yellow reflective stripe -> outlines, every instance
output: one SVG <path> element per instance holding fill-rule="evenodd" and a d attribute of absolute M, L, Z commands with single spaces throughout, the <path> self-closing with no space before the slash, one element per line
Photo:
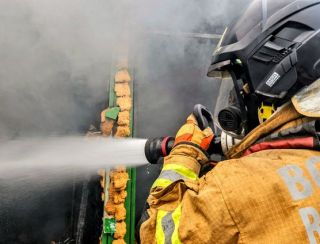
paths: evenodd
<path fill-rule="evenodd" d="M 164 244 L 165 242 L 165 235 L 162 226 L 162 221 L 163 217 L 169 212 L 162 210 L 158 210 L 156 224 L 156 240 L 157 244 Z"/>
<path fill-rule="evenodd" d="M 176 180 L 175 178 L 183 179 L 183 177 L 192 180 L 198 180 L 198 177 L 196 173 L 188 168 L 181 165 L 175 164 L 165 164 L 159 177 L 154 183 L 152 186 L 152 188 L 156 187 L 160 187 L 164 188 L 168 186 Z M 170 172 L 172 172 L 171 175 L 170 177 Z M 161 173 L 162 175 L 164 177 L 161 177 Z"/>
<path fill-rule="evenodd" d="M 175 244 L 181 244 L 178 231 L 180 221 L 181 213 L 181 204 L 172 212 L 170 212 L 162 210 L 158 210 L 157 214 L 156 225 L 156 243 L 159 244 L 168 244 L 166 243 Z"/>
<path fill-rule="evenodd" d="M 198 177 L 196 173 L 188 168 L 181 165 L 175 164 L 165 164 L 163 167 L 162 171 L 168 170 L 172 170 L 177 172 L 178 173 L 189 179 L 194 180 L 198 180 Z"/>
<path fill-rule="evenodd" d="M 173 183 L 173 181 L 166 179 L 159 178 L 153 183 L 152 188 L 157 187 L 162 187 L 164 188 L 168 186 L 172 183 Z"/>
<path fill-rule="evenodd" d="M 172 215 L 172 217 L 175 227 L 174 231 L 172 235 L 171 242 L 172 240 L 172 244 L 181 244 L 181 242 L 179 238 L 179 235 L 178 230 L 180 221 L 181 213 L 181 203 L 174 211 Z"/>

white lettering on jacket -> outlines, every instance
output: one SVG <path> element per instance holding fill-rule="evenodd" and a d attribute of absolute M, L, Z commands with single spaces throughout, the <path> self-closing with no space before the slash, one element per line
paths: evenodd
<path fill-rule="evenodd" d="M 312 195 L 313 190 L 311 182 L 305 174 L 302 168 L 296 165 L 287 165 L 277 170 L 282 179 L 285 183 L 289 191 L 291 196 L 294 201 L 302 200 Z M 316 234 L 320 235 L 320 217 L 318 212 L 316 208 L 310 206 L 299 209 L 299 214 L 305 227 L 310 244 L 317 244 Z M 305 166 L 308 172 L 316 185 L 320 187 L 320 157 L 315 156 L 308 159 Z"/>
<path fill-rule="evenodd" d="M 292 197 L 295 201 L 304 199 L 306 198 L 312 194 L 312 188 L 311 184 L 308 179 L 304 178 L 303 171 L 299 166 L 295 165 L 288 165 L 279 169 L 278 172 L 287 186 Z"/>
<path fill-rule="evenodd" d="M 307 161 L 306 166 L 313 179 L 320 188 L 320 170 L 318 170 L 317 165 L 319 165 L 320 167 L 320 157 L 312 157 Z"/>
<path fill-rule="evenodd" d="M 307 232 L 308 237 L 311 244 L 316 244 L 317 242 L 315 237 L 315 233 L 318 233 L 320 236 L 320 218 L 318 213 L 316 209 L 312 207 L 305 207 L 307 208 L 303 208 L 299 209 L 299 213 L 300 215 Z"/>

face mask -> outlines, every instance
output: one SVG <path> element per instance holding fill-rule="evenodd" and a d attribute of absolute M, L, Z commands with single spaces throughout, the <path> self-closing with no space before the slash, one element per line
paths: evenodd
<path fill-rule="evenodd" d="M 240 103 L 238 97 L 241 93 L 240 88 L 241 84 L 235 84 L 236 80 L 235 81 L 232 73 L 224 72 L 217 102 L 215 110 L 216 111 L 215 118 L 215 124 L 218 128 L 234 138 L 240 139 L 244 137 L 246 133 L 246 123 L 247 121 L 245 108 L 244 104 L 241 104 L 242 100 L 241 98 Z"/>

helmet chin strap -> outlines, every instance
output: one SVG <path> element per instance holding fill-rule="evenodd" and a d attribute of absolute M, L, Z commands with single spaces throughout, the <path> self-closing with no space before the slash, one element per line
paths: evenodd
<path fill-rule="evenodd" d="M 229 71 L 234 84 L 234 87 L 236 94 L 238 100 L 239 108 L 241 111 L 241 129 L 241 133 L 247 133 L 248 126 L 247 124 L 248 120 L 247 115 L 247 109 L 245 105 L 241 89 L 239 82 L 233 70 L 231 70 Z"/>

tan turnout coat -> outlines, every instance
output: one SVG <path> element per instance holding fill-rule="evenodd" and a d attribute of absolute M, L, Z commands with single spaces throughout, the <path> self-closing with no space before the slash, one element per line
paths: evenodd
<path fill-rule="evenodd" d="M 272 117 L 253 131 L 238 145 L 228 152 L 229 160 L 221 162 L 212 170 L 203 177 L 195 179 L 190 172 L 199 173 L 199 166 L 196 161 L 189 159 L 165 160 L 166 175 L 176 169 L 176 175 L 183 175 L 183 177 L 173 178 L 171 183 L 155 185 L 152 189 L 148 201 L 150 206 L 148 210 L 149 218 L 141 225 L 140 234 L 142 243 L 278 243 L 320 243 L 320 151 L 304 149 L 279 149 L 263 150 L 243 156 L 244 152 L 260 138 L 269 134 L 296 126 L 306 121 L 313 120 L 320 117 L 320 103 L 310 103 L 310 97 L 320 102 L 319 81 L 313 87 L 306 89 L 293 98 L 291 103 L 286 105 Z"/>

